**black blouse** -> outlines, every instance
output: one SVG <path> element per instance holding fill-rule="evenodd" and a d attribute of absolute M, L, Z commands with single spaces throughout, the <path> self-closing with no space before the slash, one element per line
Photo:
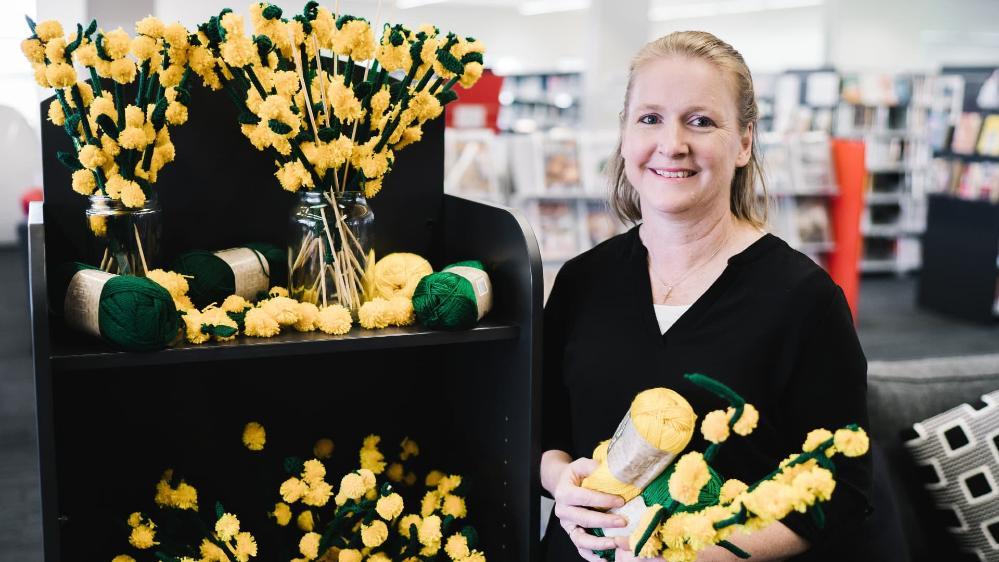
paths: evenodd
<path fill-rule="evenodd" d="M 729 260 L 723 273 L 665 334 L 661 334 L 654 310 L 647 266 L 647 252 L 636 227 L 568 261 L 559 272 L 544 312 L 542 450 L 562 449 L 574 458 L 591 456 L 595 445 L 611 436 L 636 394 L 649 387 L 666 386 L 685 396 L 699 417 L 727 405 L 681 377 L 687 373 L 702 373 L 725 383 L 760 410 L 760 423 L 750 437 L 730 436 L 712 464 L 724 478 L 736 478 L 751 484 L 775 469 L 783 458 L 800 451 L 807 432 L 818 427 L 834 430 L 853 422 L 868 428 L 866 401 L 866 363 L 843 292 L 812 260 L 769 233 Z M 869 511 L 870 454 L 855 460 L 840 456 L 835 457 L 837 485 L 831 501 L 823 505 L 827 518 L 824 529 L 817 528 L 809 516 L 793 513 L 783 523 L 813 544 L 807 559 L 823 559 L 829 543 L 852 540 L 850 532 Z M 553 515 L 546 536 L 547 560 L 562 562 L 581 560 Z M 708 446 L 697 430 L 689 448 L 702 451 Z"/>

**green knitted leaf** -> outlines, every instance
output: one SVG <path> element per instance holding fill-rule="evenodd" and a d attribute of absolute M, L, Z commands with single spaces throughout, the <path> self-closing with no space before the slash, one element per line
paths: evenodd
<path fill-rule="evenodd" d="M 275 47 L 270 38 L 265 35 L 256 35 L 253 40 L 256 46 L 261 61 L 266 61 L 269 53 L 273 51 Z"/>
<path fill-rule="evenodd" d="M 479 536 L 476 530 L 473 526 L 466 526 L 460 530 L 460 534 L 464 536 L 466 539 L 469 549 L 472 550 L 478 547 L 479 541 Z"/>
<path fill-rule="evenodd" d="M 306 16 L 300 15 L 296 15 L 292 18 L 296 21 L 300 22 L 306 35 L 312 34 L 312 24 L 310 20 Z"/>
<path fill-rule="evenodd" d="M 165 115 L 168 107 L 169 102 L 164 96 L 157 101 L 151 116 L 150 122 L 156 130 L 161 129 L 165 123 L 166 117 Z"/>
<path fill-rule="evenodd" d="M 97 115 L 96 121 L 101 132 L 107 135 L 114 140 L 117 141 L 118 137 L 118 129 L 113 119 L 106 114 Z"/>
<path fill-rule="evenodd" d="M 286 473 L 293 476 L 300 475 L 304 468 L 304 461 L 298 457 L 286 457 L 283 462 L 283 466 Z"/>
<path fill-rule="evenodd" d="M 248 111 L 243 111 L 238 117 L 238 122 L 241 124 L 255 125 L 260 122 L 260 118 L 256 115 Z"/>
<path fill-rule="evenodd" d="M 281 18 L 283 12 L 281 8 L 277 6 L 272 4 L 268 4 L 262 11 L 262 16 L 266 19 L 271 20 L 275 20 Z"/>
<path fill-rule="evenodd" d="M 439 102 L 442 106 L 446 105 L 458 99 L 457 93 L 452 90 L 448 89 L 441 92 L 435 96 Z"/>
<path fill-rule="evenodd" d="M 25 15 L 25 19 L 29 28 L 34 36 L 36 35 L 36 24 L 29 16 Z"/>
<path fill-rule="evenodd" d="M 220 501 L 216 501 L 215 508 L 216 520 L 221 519 L 225 512 L 223 505 Z"/>
<path fill-rule="evenodd" d="M 270 119 L 268 123 L 269 128 L 274 132 L 281 135 L 286 134 L 292 131 L 292 127 L 280 121 L 275 119 Z"/>
<path fill-rule="evenodd" d="M 319 139 L 324 142 L 330 142 L 334 140 L 340 135 L 339 126 L 335 127 L 324 127 L 319 129 L 318 134 Z"/>
<path fill-rule="evenodd" d="M 186 88 L 182 87 L 178 85 L 174 87 L 176 94 L 176 101 L 184 105 L 189 105 L 191 101 L 191 96 L 190 91 Z"/>
<path fill-rule="evenodd" d="M 403 33 L 404 27 L 400 24 L 399 24 L 392 27 L 389 37 L 389 41 L 392 46 L 398 47 L 402 45 L 405 41 L 405 36 Z"/>
<path fill-rule="evenodd" d="M 96 19 L 92 19 L 85 32 L 84 31 L 84 35 L 89 38 L 97 29 L 98 24 Z"/>
<path fill-rule="evenodd" d="M 825 517 L 824 510 L 818 502 L 813 505 L 809 511 L 811 516 L 817 527 L 821 529 L 825 527 L 825 523 L 826 519 Z"/>
<path fill-rule="evenodd" d="M 310 20 L 315 20 L 318 15 L 318 9 L 319 3 L 313 0 L 310 0 L 304 7 L 302 13 Z"/>
<path fill-rule="evenodd" d="M 468 52 L 460 59 L 462 64 L 467 64 L 471 62 L 477 62 L 481 64 L 483 63 L 483 54 L 479 52 Z"/>
<path fill-rule="evenodd" d="M 57 160 L 67 168 L 72 171 L 76 171 L 84 168 L 80 162 L 76 153 L 63 151 L 57 151 Z"/>

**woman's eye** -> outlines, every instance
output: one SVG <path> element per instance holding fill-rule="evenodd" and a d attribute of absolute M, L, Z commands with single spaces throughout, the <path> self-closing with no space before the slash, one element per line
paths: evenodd
<path fill-rule="evenodd" d="M 647 114 L 639 118 L 639 122 L 643 124 L 652 125 L 660 123 L 660 119 L 658 115 L 652 114 Z"/>
<path fill-rule="evenodd" d="M 709 118 L 704 116 L 698 116 L 694 118 L 688 123 L 696 127 L 710 127 L 715 125 L 713 121 Z"/>

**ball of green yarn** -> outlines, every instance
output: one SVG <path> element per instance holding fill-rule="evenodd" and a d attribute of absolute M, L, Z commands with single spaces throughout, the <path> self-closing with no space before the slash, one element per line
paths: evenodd
<path fill-rule="evenodd" d="M 459 330 L 473 328 L 478 320 L 478 308 L 475 290 L 467 279 L 459 275 L 445 270 L 425 276 L 418 283 L 412 298 L 412 304 L 417 318 L 424 326 L 435 329 Z M 475 261 L 454 263 L 453 266 L 467 266 L 482 269 L 482 263 Z"/>
<path fill-rule="evenodd" d="M 99 301 L 98 323 L 101 335 L 107 341 L 127 351 L 151 351 L 165 348 L 172 343 L 177 336 L 179 327 L 179 317 L 172 298 L 168 291 L 148 278 L 115 275 L 104 284 Z M 61 311 L 69 283 L 78 271 L 95 268 L 77 262 L 58 268 L 53 279 L 54 310 Z"/>
<path fill-rule="evenodd" d="M 188 295 L 196 306 L 202 308 L 211 303 L 220 303 L 227 297 L 235 293 L 235 280 L 232 270 L 228 264 L 212 252 L 199 250 L 186 253 L 177 258 L 173 266 L 173 271 L 190 277 L 188 281 L 189 289 Z M 266 260 L 270 274 L 270 285 L 283 285 L 287 279 L 286 253 L 284 249 L 268 244 L 245 244 L 244 246 L 260 253 Z"/>

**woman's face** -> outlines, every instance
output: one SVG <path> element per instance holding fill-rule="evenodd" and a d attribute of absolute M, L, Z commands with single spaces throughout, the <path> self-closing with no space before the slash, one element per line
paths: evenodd
<path fill-rule="evenodd" d="M 676 216 L 707 213 L 710 209 L 729 208 L 730 188 L 735 169 L 748 163 L 751 155 L 752 127 L 740 132 L 734 84 L 724 72 L 707 61 L 684 57 L 669 57 L 648 62 L 635 74 L 622 133 L 621 154 L 625 162 L 625 175 L 639 193 L 643 217 L 655 212 Z"/>

